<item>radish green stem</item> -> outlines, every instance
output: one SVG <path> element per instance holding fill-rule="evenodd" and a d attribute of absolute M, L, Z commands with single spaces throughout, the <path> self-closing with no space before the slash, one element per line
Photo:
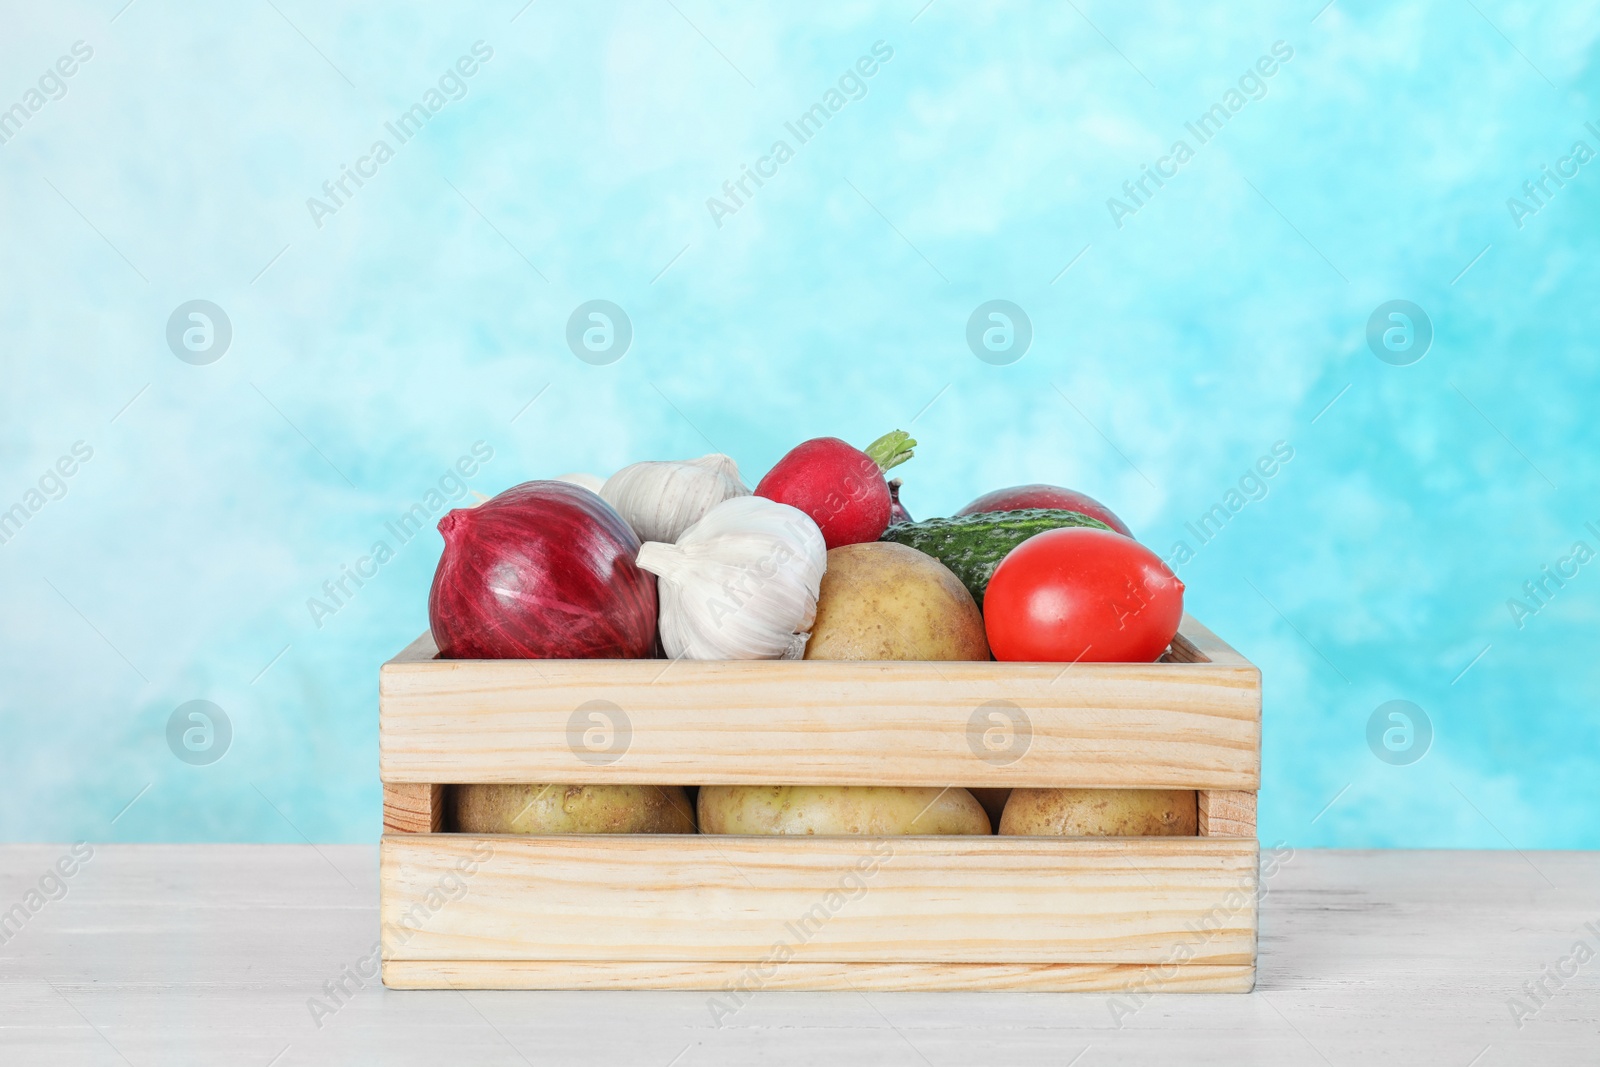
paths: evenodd
<path fill-rule="evenodd" d="M 867 456 L 873 460 L 885 472 L 913 457 L 916 441 L 905 431 L 895 430 L 877 439 L 864 450 Z"/>

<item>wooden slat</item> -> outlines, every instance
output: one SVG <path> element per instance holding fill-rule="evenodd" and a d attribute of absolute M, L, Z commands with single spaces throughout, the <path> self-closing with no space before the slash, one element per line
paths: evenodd
<path fill-rule="evenodd" d="M 1160 662 L 1182 663 L 1189 664 L 1210 662 L 1202 652 L 1180 633 L 1173 638 L 1168 650 L 1161 658 Z"/>
<path fill-rule="evenodd" d="M 748 964 L 710 961 L 693 963 L 453 960 L 437 961 L 388 960 L 382 964 L 382 981 L 392 989 L 448 989 L 680 990 L 724 993 L 726 999 L 716 1006 L 727 1012 L 738 1009 L 748 992 L 777 990 L 1091 992 L 1248 992 L 1254 987 L 1255 969 L 1249 965 L 1047 964 L 809 963 L 795 961 L 758 970 Z"/>
<path fill-rule="evenodd" d="M 734 661 L 422 660 L 386 663 L 380 681 L 381 777 L 386 782 L 563 782 L 741 784 L 863 784 L 941 786 L 1257 789 L 1259 781 L 1260 673 L 1249 663 L 1059 664 L 1022 663 Z M 632 735 L 618 759 L 601 764 L 571 738 L 573 713 L 591 701 L 604 701 Z M 996 720 L 985 706 L 998 700 L 1025 712 L 1031 737 L 1018 738 L 1015 761 L 984 759 L 974 751 Z M 1187 619 L 1193 643 L 1208 655 L 1225 655 L 1208 631 Z"/>
<path fill-rule="evenodd" d="M 1171 661 L 1186 663 L 1222 662 L 1228 665 L 1244 665 L 1250 662 L 1191 615 L 1184 613 L 1178 633 L 1172 644 Z M 438 648 L 430 632 L 426 631 L 388 662 L 392 664 L 412 664 L 434 660 L 438 653 Z"/>
<path fill-rule="evenodd" d="M 1220 790 L 1200 790 L 1198 794 L 1198 832 L 1200 836 L 1242 838 L 1256 838 L 1256 792 Z"/>
<path fill-rule="evenodd" d="M 420 663 L 433 660 L 438 655 L 438 648 L 430 631 L 425 631 L 385 665 L 396 664 Z"/>
<path fill-rule="evenodd" d="M 1204 662 L 1227 666 L 1242 666 L 1253 667 L 1249 660 L 1234 649 L 1191 615 L 1184 613 L 1179 630 L 1179 641 L 1174 642 L 1175 649 L 1180 642 L 1195 650 L 1200 658 L 1194 662 Z"/>
<path fill-rule="evenodd" d="M 386 959 L 437 960 L 760 962 L 782 941 L 797 960 L 815 963 L 1191 963 L 1250 966 L 1255 956 L 1257 849 L 1254 840 L 1190 838 L 1086 839 L 963 837 L 868 838 L 599 835 L 537 837 L 385 834 L 380 851 L 382 933 Z"/>
<path fill-rule="evenodd" d="M 407 783 L 403 784 L 385 784 L 383 788 L 383 830 L 388 833 L 436 833 L 442 831 L 444 818 L 444 784 Z"/>

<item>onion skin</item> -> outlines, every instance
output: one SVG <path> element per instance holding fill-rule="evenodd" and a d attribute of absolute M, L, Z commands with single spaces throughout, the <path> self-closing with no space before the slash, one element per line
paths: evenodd
<path fill-rule="evenodd" d="M 595 493 L 563 481 L 533 481 L 511 488 L 475 508 L 451 510 L 437 524 L 446 542 L 429 595 L 430 629 L 443 659 L 489 659 L 650 658 L 656 649 L 657 590 L 655 577 L 635 566 L 640 542 L 624 520 Z"/>
<path fill-rule="evenodd" d="M 899 491 L 903 483 L 901 479 L 895 478 L 888 481 L 891 499 L 890 525 L 901 523 L 907 523 L 915 521 L 900 500 Z"/>

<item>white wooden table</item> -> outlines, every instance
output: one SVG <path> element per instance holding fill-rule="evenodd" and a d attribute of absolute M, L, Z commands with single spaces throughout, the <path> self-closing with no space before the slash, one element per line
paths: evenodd
<path fill-rule="evenodd" d="M 1265 883 L 1259 989 L 1252 995 L 1170 995 L 1151 998 L 1116 1024 L 1112 997 L 1100 994 L 760 994 L 718 1027 L 702 993 L 395 992 L 371 979 L 336 1006 L 324 986 L 360 969 L 376 943 L 376 848 L 367 846 L 98 846 L 70 878 L 46 878 L 65 846 L 0 845 L 0 962 L 0 1065 L 383 1065 L 620 1063 L 661 1067 L 719 1063 L 971 1065 L 975 1064 L 1426 1064 L 1431 1065 L 1600 1064 L 1600 853 L 1297 852 Z M 1581 965 L 1571 953 L 1580 939 L 1597 955 Z M 1520 1027 L 1511 1010 L 1513 996 L 1526 1006 Z"/>

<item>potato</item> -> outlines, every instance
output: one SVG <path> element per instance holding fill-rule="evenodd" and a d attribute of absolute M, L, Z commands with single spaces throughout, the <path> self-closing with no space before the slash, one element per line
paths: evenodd
<path fill-rule="evenodd" d="M 828 551 L 814 623 L 803 658 L 813 660 L 986 660 L 990 658 L 982 616 L 971 594 L 945 565 L 930 555 L 890 541 L 845 545 Z"/>
<path fill-rule="evenodd" d="M 1138 789 L 1014 788 L 1000 820 L 999 834 L 1043 836 L 1194 836 L 1197 832 L 1197 796 L 1193 790 L 1142 790 Z"/>
<path fill-rule="evenodd" d="M 870 835 L 940 834 L 990 834 L 990 821 L 980 805 L 966 789 L 836 786 L 702 786 L 698 804 L 701 833 L 729 834 Z"/>
<path fill-rule="evenodd" d="M 589 833 L 695 833 L 693 810 L 681 787 L 638 785 L 484 784 L 457 786 L 453 788 L 455 828 L 462 832 L 538 834 Z"/>

